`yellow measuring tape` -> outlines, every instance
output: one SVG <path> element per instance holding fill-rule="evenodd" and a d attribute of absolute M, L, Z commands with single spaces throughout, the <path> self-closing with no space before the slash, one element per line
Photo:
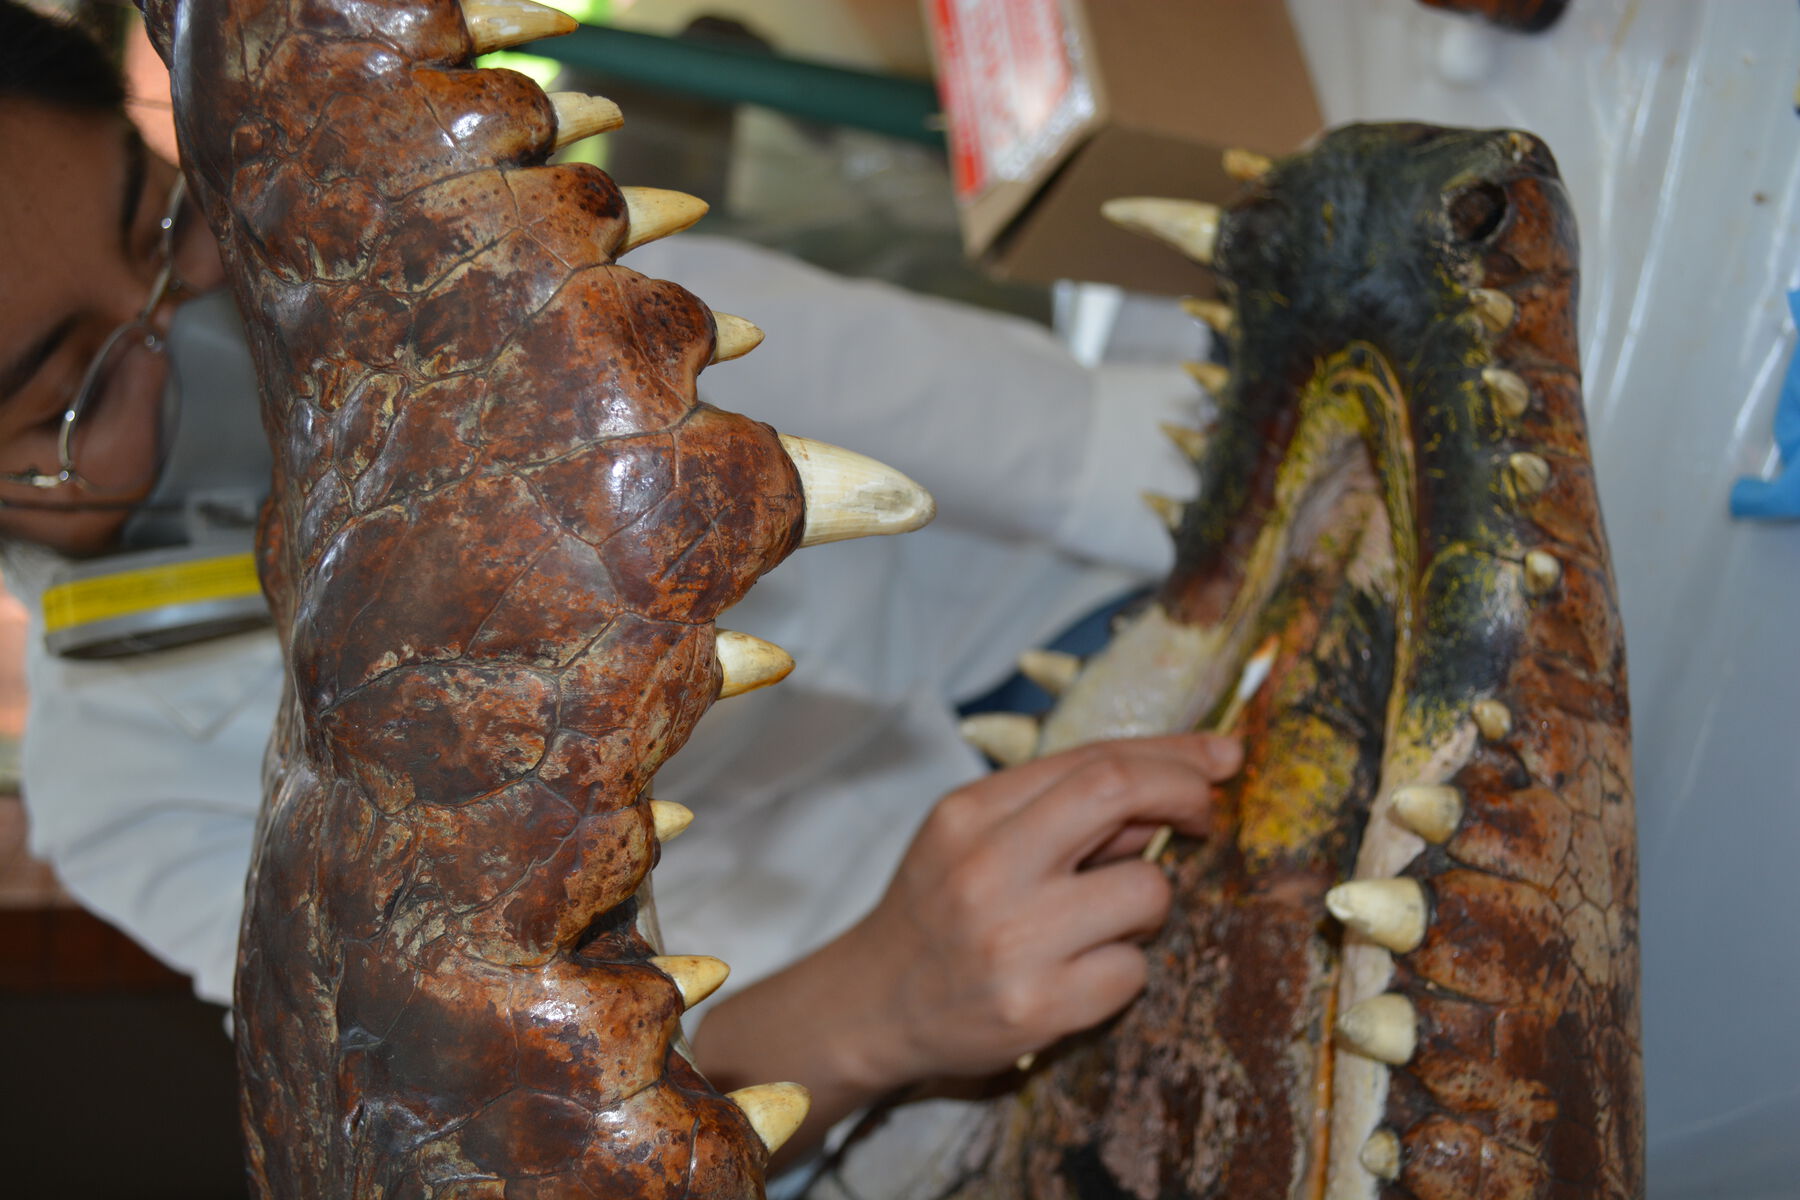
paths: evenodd
<path fill-rule="evenodd" d="M 45 590 L 42 601 L 46 634 L 161 608 L 251 596 L 260 592 L 254 553 L 246 552 L 135 569 L 59 583 Z"/>

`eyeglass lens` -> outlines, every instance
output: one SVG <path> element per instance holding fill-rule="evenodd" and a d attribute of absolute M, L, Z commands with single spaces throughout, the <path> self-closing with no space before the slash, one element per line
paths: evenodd
<path fill-rule="evenodd" d="M 169 451 L 179 413 L 179 387 L 162 341 L 153 322 L 171 291 L 180 289 L 182 262 L 204 248 L 205 228 L 196 211 L 177 188 L 165 221 L 159 277 L 165 284 L 153 292 L 139 321 L 115 331 L 91 372 L 89 384 L 78 398 L 67 433 L 65 467 L 95 492 L 130 492 L 143 490 L 153 482 Z"/>
<path fill-rule="evenodd" d="M 137 324 L 121 331 L 97 369 L 87 403 L 72 428 L 68 451 L 70 465 L 77 476 L 95 490 L 117 492 L 139 490 L 152 482 L 166 456 L 178 414 L 177 388 L 171 386 L 173 370 L 161 341 L 147 324 Z"/>

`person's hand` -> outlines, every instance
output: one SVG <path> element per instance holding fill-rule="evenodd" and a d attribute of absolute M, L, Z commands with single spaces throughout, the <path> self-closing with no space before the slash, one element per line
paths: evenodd
<path fill-rule="evenodd" d="M 933 1076 L 990 1074 L 1066 1035 L 1117 1013 L 1144 987 L 1148 963 L 1138 940 L 1153 934 L 1167 916 L 1172 891 L 1162 869 L 1137 857 L 1157 827 L 1165 824 L 1201 837 L 1209 831 L 1211 786 L 1238 770 L 1242 754 L 1235 739 L 1198 734 L 1095 744 L 985 777 L 944 797 L 920 829 L 881 902 L 861 922 L 817 952 L 722 1002 L 709 1013 L 693 1039 L 698 1065 L 721 1090 L 781 1078 L 803 1083 L 813 1091 L 813 1111 L 782 1156 L 797 1154 L 845 1114 L 896 1087 Z"/>
<path fill-rule="evenodd" d="M 867 1013 L 867 1023 L 841 1047 L 851 1071 L 880 1089 L 931 1076 L 991 1074 L 1062 1036 L 1095 1025 L 1123 1008 L 1145 985 L 1148 960 L 1138 941 L 1154 934 L 1168 914 L 1172 889 L 1162 869 L 1137 857 L 1156 827 L 1166 823 L 1187 834 L 1209 831 L 1211 786 L 1239 768 L 1238 743 L 1210 734 L 1099 743 L 989 776 L 947 795 L 924 823 L 879 905 L 835 947 L 848 957 L 839 1004 Z"/>

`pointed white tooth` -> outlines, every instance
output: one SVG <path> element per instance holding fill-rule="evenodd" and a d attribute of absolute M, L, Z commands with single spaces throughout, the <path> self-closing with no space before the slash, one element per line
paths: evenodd
<path fill-rule="evenodd" d="M 723 676 L 719 698 L 725 699 L 779 682 L 791 672 L 795 664 L 788 653 L 772 643 L 739 632 L 719 630 L 717 634 L 716 652 Z"/>
<path fill-rule="evenodd" d="M 1521 498 L 1529 498 L 1542 492 L 1550 483 L 1551 471 L 1548 463 L 1541 456 L 1527 452 L 1519 452 L 1511 455 L 1508 461 L 1515 489 Z"/>
<path fill-rule="evenodd" d="M 1464 804 L 1460 789 L 1451 786 L 1429 785 L 1411 785 L 1398 788 L 1393 793 L 1391 803 L 1393 815 L 1404 826 L 1428 841 L 1440 844 L 1451 838 L 1462 819 Z"/>
<path fill-rule="evenodd" d="M 1161 430 L 1185 457 L 1197 463 L 1203 457 L 1210 439 L 1208 432 L 1168 422 L 1164 422 L 1159 425 Z"/>
<path fill-rule="evenodd" d="M 1216 396 L 1222 393 L 1229 384 L 1231 376 L 1230 370 L 1223 365 L 1211 362 L 1188 361 L 1183 363 L 1184 368 L 1193 379 L 1210 394 Z"/>
<path fill-rule="evenodd" d="M 659 842 L 666 843 L 678 836 L 690 825 L 694 818 L 692 810 L 679 803 L 654 799 L 649 802 L 656 837 Z"/>
<path fill-rule="evenodd" d="M 553 143 L 554 148 L 560 149 L 585 138 L 618 129 L 623 126 L 623 117 L 618 105 L 609 99 L 577 92 L 563 91 L 548 94 L 556 115 L 557 127 Z"/>
<path fill-rule="evenodd" d="M 800 476 L 805 498 L 805 526 L 800 546 L 806 547 L 859 537 L 909 532 L 929 523 L 935 515 L 935 503 L 928 492 L 905 475 L 872 458 L 826 443 L 784 434 L 779 438 Z"/>
<path fill-rule="evenodd" d="M 1082 666 L 1082 659 L 1074 654 L 1033 648 L 1021 655 L 1018 665 L 1021 672 L 1026 678 L 1053 695 L 1062 695 L 1079 674 Z"/>
<path fill-rule="evenodd" d="M 1507 419 L 1518 419 L 1528 410 L 1531 399 L 1531 389 L 1522 377 L 1514 372 L 1490 366 L 1482 371 L 1482 379 L 1488 385 L 1497 410 Z"/>
<path fill-rule="evenodd" d="M 771 1156 L 799 1129 L 810 1109 L 811 1099 L 809 1091 L 800 1084 L 783 1082 L 756 1085 L 726 1093 L 744 1113 Z"/>
<path fill-rule="evenodd" d="M 1527 553 L 1524 560 L 1524 581 L 1528 594 L 1543 595 L 1553 590 L 1560 581 L 1562 570 L 1561 562 L 1551 553 L 1541 550 L 1532 550 Z"/>
<path fill-rule="evenodd" d="M 1427 905 L 1422 887 L 1416 880 L 1405 878 L 1350 881 L 1330 889 L 1325 898 L 1327 909 L 1342 923 L 1372 941 L 1396 953 L 1405 953 L 1417 948 L 1424 938 L 1427 920 Z"/>
<path fill-rule="evenodd" d="M 578 27 L 578 22 L 556 9 L 526 0 L 462 0 L 462 13 L 477 56 L 535 40 L 568 34 Z"/>
<path fill-rule="evenodd" d="M 716 331 L 715 348 L 711 362 L 716 363 L 728 361 L 740 357 L 754 350 L 764 339 L 764 332 L 752 322 L 732 314 L 713 311 Z"/>
<path fill-rule="evenodd" d="M 1469 294 L 1472 307 L 1484 326 L 1494 333 L 1504 332 L 1512 325 L 1517 313 L 1516 303 L 1505 293 L 1491 288 L 1474 288 Z"/>
<path fill-rule="evenodd" d="M 1225 150 L 1222 157 L 1223 170 L 1231 178 L 1239 182 L 1254 182 L 1268 172 L 1273 166 L 1273 161 L 1268 157 L 1246 149 L 1233 147 Z"/>
<path fill-rule="evenodd" d="M 963 738 L 973 746 L 1004 766 L 1016 766 L 1030 760 L 1035 753 L 1040 731 L 1038 720 L 1021 714 L 992 712 L 973 715 L 961 721 L 959 728 Z"/>
<path fill-rule="evenodd" d="M 1483 738 L 1489 741 L 1499 741 L 1509 736 L 1513 723 L 1511 711 L 1504 703 L 1490 698 L 1477 701 L 1471 706 L 1471 714 Z"/>
<path fill-rule="evenodd" d="M 1185 506 L 1182 502 L 1173 498 L 1156 492 L 1145 491 L 1140 494 L 1147 507 L 1152 511 L 1171 533 L 1177 532 L 1180 527 Z"/>
<path fill-rule="evenodd" d="M 1381 1180 L 1390 1182 L 1397 1178 L 1400 1172 L 1400 1141 L 1391 1129 L 1381 1128 L 1374 1131 L 1359 1152 L 1359 1160 L 1365 1169 Z"/>
<path fill-rule="evenodd" d="M 1180 302 L 1183 309 L 1188 315 L 1206 324 L 1218 335 L 1228 335 L 1235 326 L 1235 313 L 1230 305 L 1222 301 L 1188 297 Z"/>
<path fill-rule="evenodd" d="M 684 955 L 680 956 L 652 956 L 647 961 L 672 979 L 681 993 L 685 1009 L 690 1009 L 710 996 L 728 977 L 730 969 L 722 960 L 708 956 Z"/>
<path fill-rule="evenodd" d="M 1194 261 L 1206 265 L 1212 264 L 1223 210 L 1216 205 L 1197 201 L 1147 197 L 1114 198 L 1103 203 L 1101 212 L 1105 218 L 1126 229 L 1163 240 Z"/>
<path fill-rule="evenodd" d="M 629 229 L 627 238 L 621 249 L 621 254 L 651 241 L 683 231 L 698 222 L 709 210 L 709 204 L 700 198 L 676 190 L 645 187 L 622 187 L 620 191 L 626 203 Z"/>
<path fill-rule="evenodd" d="M 1337 1039 L 1345 1048 L 1369 1058 L 1391 1065 L 1402 1065 L 1412 1057 L 1417 1042 L 1417 1019 L 1413 1005 L 1405 996 L 1395 993 L 1383 993 L 1360 1002 L 1341 1015 L 1337 1025 Z"/>

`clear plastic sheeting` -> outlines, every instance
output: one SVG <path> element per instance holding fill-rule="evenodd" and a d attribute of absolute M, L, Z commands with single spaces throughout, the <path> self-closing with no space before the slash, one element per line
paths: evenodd
<path fill-rule="evenodd" d="M 1532 129 L 1551 144 L 1575 202 L 1582 239 L 1581 335 L 1593 446 L 1628 633 L 1641 846 L 1641 902 L 1651 1198 L 1751 1199 L 1800 1196 L 1800 932 L 1800 630 L 1800 525 L 1733 522 L 1727 508 L 1734 479 L 1774 473 L 1772 417 L 1795 337 L 1784 297 L 1800 277 L 1800 126 L 1793 104 L 1800 61 L 1800 10 L 1792 0 L 1577 0 L 1546 35 L 1513 35 L 1405 0 L 1289 0 L 1329 121 L 1400 119 Z"/>

